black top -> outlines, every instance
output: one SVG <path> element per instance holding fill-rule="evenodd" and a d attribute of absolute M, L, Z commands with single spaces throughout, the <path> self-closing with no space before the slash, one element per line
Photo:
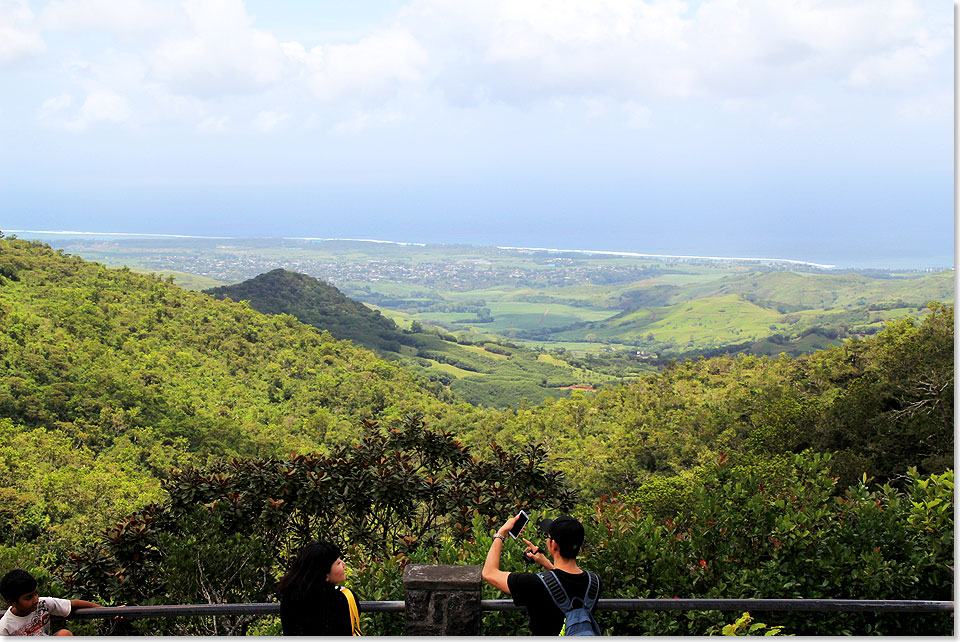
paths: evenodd
<path fill-rule="evenodd" d="M 556 607 L 546 588 L 536 574 L 511 572 L 506 580 L 515 605 L 527 607 L 530 620 L 531 634 L 537 636 L 558 636 L 563 626 L 565 614 Z M 572 574 L 559 570 L 554 570 L 555 575 L 571 599 L 584 598 L 588 585 L 588 576 L 586 572 Z M 591 612 L 595 618 L 596 602 Z"/>
<path fill-rule="evenodd" d="M 331 635 L 336 636 L 348 636 L 352 635 L 348 601 L 343 593 L 327 585 L 318 591 L 313 591 L 306 597 L 281 599 L 280 613 L 283 635 L 288 636 L 306 635 L 315 636 Z"/>

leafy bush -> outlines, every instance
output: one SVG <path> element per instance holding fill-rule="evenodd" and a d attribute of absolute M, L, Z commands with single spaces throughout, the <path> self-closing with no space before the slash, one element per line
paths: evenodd
<path fill-rule="evenodd" d="M 794 456 L 794 481 L 785 487 L 782 478 L 770 484 L 764 475 L 721 462 L 703 475 L 686 512 L 664 522 L 636 507 L 617 500 L 601 501 L 587 530 L 589 540 L 597 542 L 584 565 L 601 574 L 607 596 L 627 597 L 888 599 L 950 600 L 952 595 L 953 536 L 953 471 L 923 479 L 912 469 L 904 492 L 888 486 L 869 491 L 866 478 L 838 496 L 827 466 L 829 456 Z M 938 614 L 806 613 L 777 613 L 764 614 L 764 620 L 801 635 L 859 633 L 911 634 L 950 633 L 953 617 Z M 716 612 L 688 612 L 680 617 L 672 612 L 604 613 L 605 624 L 619 634 L 700 634 L 723 623 L 723 615 Z"/>

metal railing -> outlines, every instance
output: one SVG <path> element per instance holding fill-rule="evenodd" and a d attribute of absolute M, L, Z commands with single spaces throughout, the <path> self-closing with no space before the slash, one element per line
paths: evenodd
<path fill-rule="evenodd" d="M 631 611 L 670 610 L 773 611 L 870 612 L 925 613 L 954 611 L 954 601 L 809 599 L 713 599 L 653 598 L 649 599 L 602 599 L 598 601 L 597 610 Z M 279 614 L 279 603 L 246 603 L 242 604 L 204 604 L 104 607 L 78 609 L 70 615 L 70 619 L 100 619 L 120 616 L 131 619 L 163 617 L 243 615 L 260 615 Z M 388 612 L 404 612 L 405 601 L 359 601 L 359 611 L 365 613 Z M 515 605 L 508 599 L 481 600 L 481 611 L 510 611 L 526 609 Z"/>

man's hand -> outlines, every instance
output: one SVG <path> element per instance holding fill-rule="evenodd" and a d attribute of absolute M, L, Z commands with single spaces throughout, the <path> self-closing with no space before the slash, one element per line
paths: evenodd
<path fill-rule="evenodd" d="M 509 537 L 509 532 L 515 524 L 519 516 L 514 516 L 506 521 L 502 527 L 498 530 L 498 534 L 499 534 L 505 537 Z"/>
<path fill-rule="evenodd" d="M 524 554 L 529 554 L 536 563 L 548 570 L 552 570 L 554 566 L 541 549 L 525 538 L 522 540 L 527 544 L 527 548 L 524 550 Z"/>

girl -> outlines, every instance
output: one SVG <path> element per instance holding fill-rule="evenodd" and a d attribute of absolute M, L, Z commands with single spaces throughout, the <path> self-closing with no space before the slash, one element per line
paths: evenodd
<path fill-rule="evenodd" d="M 345 568 L 340 549 L 332 543 L 321 540 L 307 544 L 300 552 L 287 573 L 278 583 L 276 588 L 280 601 L 280 617 L 284 635 L 360 635 L 358 612 L 355 599 L 350 590 L 336 585 L 345 581 Z"/>

